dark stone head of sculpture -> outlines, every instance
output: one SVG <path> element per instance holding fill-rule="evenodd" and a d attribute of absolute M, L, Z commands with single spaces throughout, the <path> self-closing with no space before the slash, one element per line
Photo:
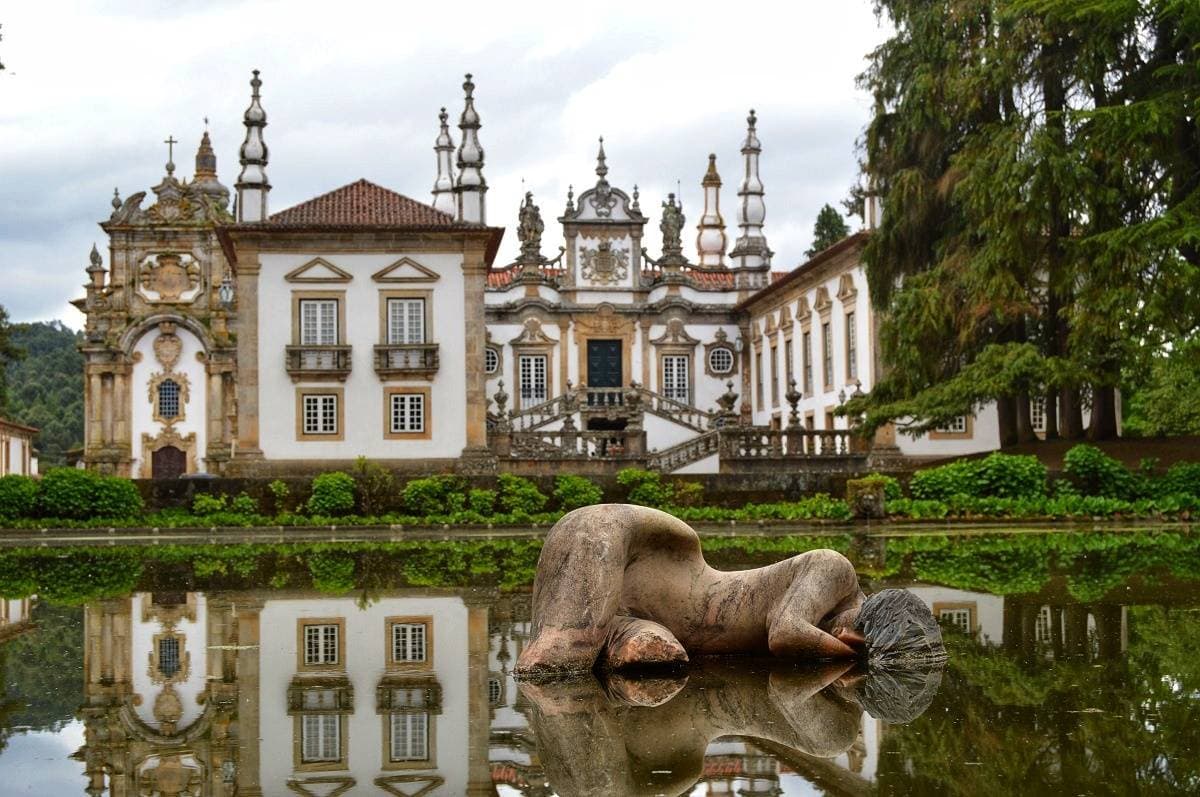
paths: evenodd
<path fill-rule="evenodd" d="M 904 589 L 887 589 L 870 595 L 863 603 L 853 628 L 865 638 L 866 658 L 870 664 L 886 666 L 915 666 L 944 662 L 947 657 L 939 626 L 929 609 L 916 595 Z"/>

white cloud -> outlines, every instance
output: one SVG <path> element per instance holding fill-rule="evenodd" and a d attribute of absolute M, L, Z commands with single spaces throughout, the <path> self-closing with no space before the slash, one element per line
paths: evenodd
<path fill-rule="evenodd" d="M 627 190 L 639 183 L 643 207 L 653 215 L 679 179 L 691 224 L 699 216 L 699 183 L 709 151 L 716 152 L 725 181 L 723 204 L 732 239 L 745 112 L 751 106 L 759 112 L 768 207 L 767 232 L 781 269 L 800 261 L 819 206 L 842 199 L 855 176 L 854 142 L 868 116 L 869 102 L 853 85 L 865 56 L 883 37 L 868 3 L 756 3 L 677 2 L 619 6 L 558 3 L 326 3 L 313 0 L 171 3 L 131 1 L 27 4 L 6 8 L 0 54 L 10 71 L 0 74 L 0 300 L 17 320 L 60 318 L 77 325 L 81 318 L 66 302 L 80 294 L 87 251 L 103 234 L 94 224 L 107 216 L 113 185 L 127 195 L 159 181 L 168 133 L 183 141 L 175 160 L 186 175 L 204 117 L 209 116 L 223 183 L 233 185 L 250 68 L 263 69 L 273 209 L 280 209 L 362 176 L 425 201 L 432 182 L 437 107 L 446 105 L 455 119 L 461 108 L 461 74 L 474 72 L 487 162 L 489 223 L 511 226 L 523 189 L 534 190 L 547 220 L 560 213 L 568 183 L 580 191 L 592 183 L 597 135 L 605 135 L 612 181 Z M 517 243 L 510 233 L 498 259 L 513 257 Z"/>

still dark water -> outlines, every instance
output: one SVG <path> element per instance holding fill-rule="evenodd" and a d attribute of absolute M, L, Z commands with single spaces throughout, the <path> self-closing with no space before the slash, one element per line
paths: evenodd
<path fill-rule="evenodd" d="M 1163 530 L 890 537 L 726 537 L 705 539 L 706 558 L 718 568 L 756 567 L 814 547 L 833 547 L 852 557 L 867 591 L 903 585 L 925 600 L 944 625 L 951 659 L 938 673 L 868 673 L 735 658 L 701 662 L 675 677 L 519 685 L 510 674 L 530 628 L 528 591 L 540 543 L 536 539 L 339 544 L 0 549 L 0 795 L 287 795 L 541 795 L 1196 794 L 1200 784 L 1200 537 L 1175 527 Z"/>

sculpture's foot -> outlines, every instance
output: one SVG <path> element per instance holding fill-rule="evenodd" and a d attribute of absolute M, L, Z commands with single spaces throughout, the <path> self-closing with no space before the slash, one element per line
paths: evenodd
<path fill-rule="evenodd" d="M 603 639 L 595 640 L 596 634 L 582 634 L 576 630 L 556 628 L 543 628 L 537 636 L 522 650 L 514 672 L 520 677 L 536 676 L 561 676 L 589 672 L 595 664 Z"/>
<path fill-rule="evenodd" d="M 688 678 L 685 671 L 675 671 L 666 673 L 640 674 L 633 677 L 619 673 L 610 673 L 605 680 L 604 686 L 610 697 L 630 706 L 652 707 L 667 703 L 686 686 Z"/>
<path fill-rule="evenodd" d="M 681 644 L 669 630 L 660 624 L 652 621 L 624 616 L 614 617 L 604 648 L 606 669 L 617 670 L 636 667 L 659 667 L 683 665 L 689 661 L 687 653 Z"/>

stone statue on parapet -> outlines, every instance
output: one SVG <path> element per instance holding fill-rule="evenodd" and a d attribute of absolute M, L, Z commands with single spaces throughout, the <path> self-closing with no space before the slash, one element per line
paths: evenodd
<path fill-rule="evenodd" d="M 681 203 L 676 201 L 675 193 L 668 194 L 668 200 L 662 203 L 662 215 L 660 226 L 662 233 L 662 251 L 664 256 L 682 253 L 681 233 L 685 223 L 685 217 L 682 211 Z"/>
<path fill-rule="evenodd" d="M 544 226 L 538 206 L 533 203 L 532 192 L 526 192 L 524 200 L 520 208 L 517 235 L 521 245 L 522 262 L 541 262 L 540 252 L 541 238 L 544 231 Z"/>

